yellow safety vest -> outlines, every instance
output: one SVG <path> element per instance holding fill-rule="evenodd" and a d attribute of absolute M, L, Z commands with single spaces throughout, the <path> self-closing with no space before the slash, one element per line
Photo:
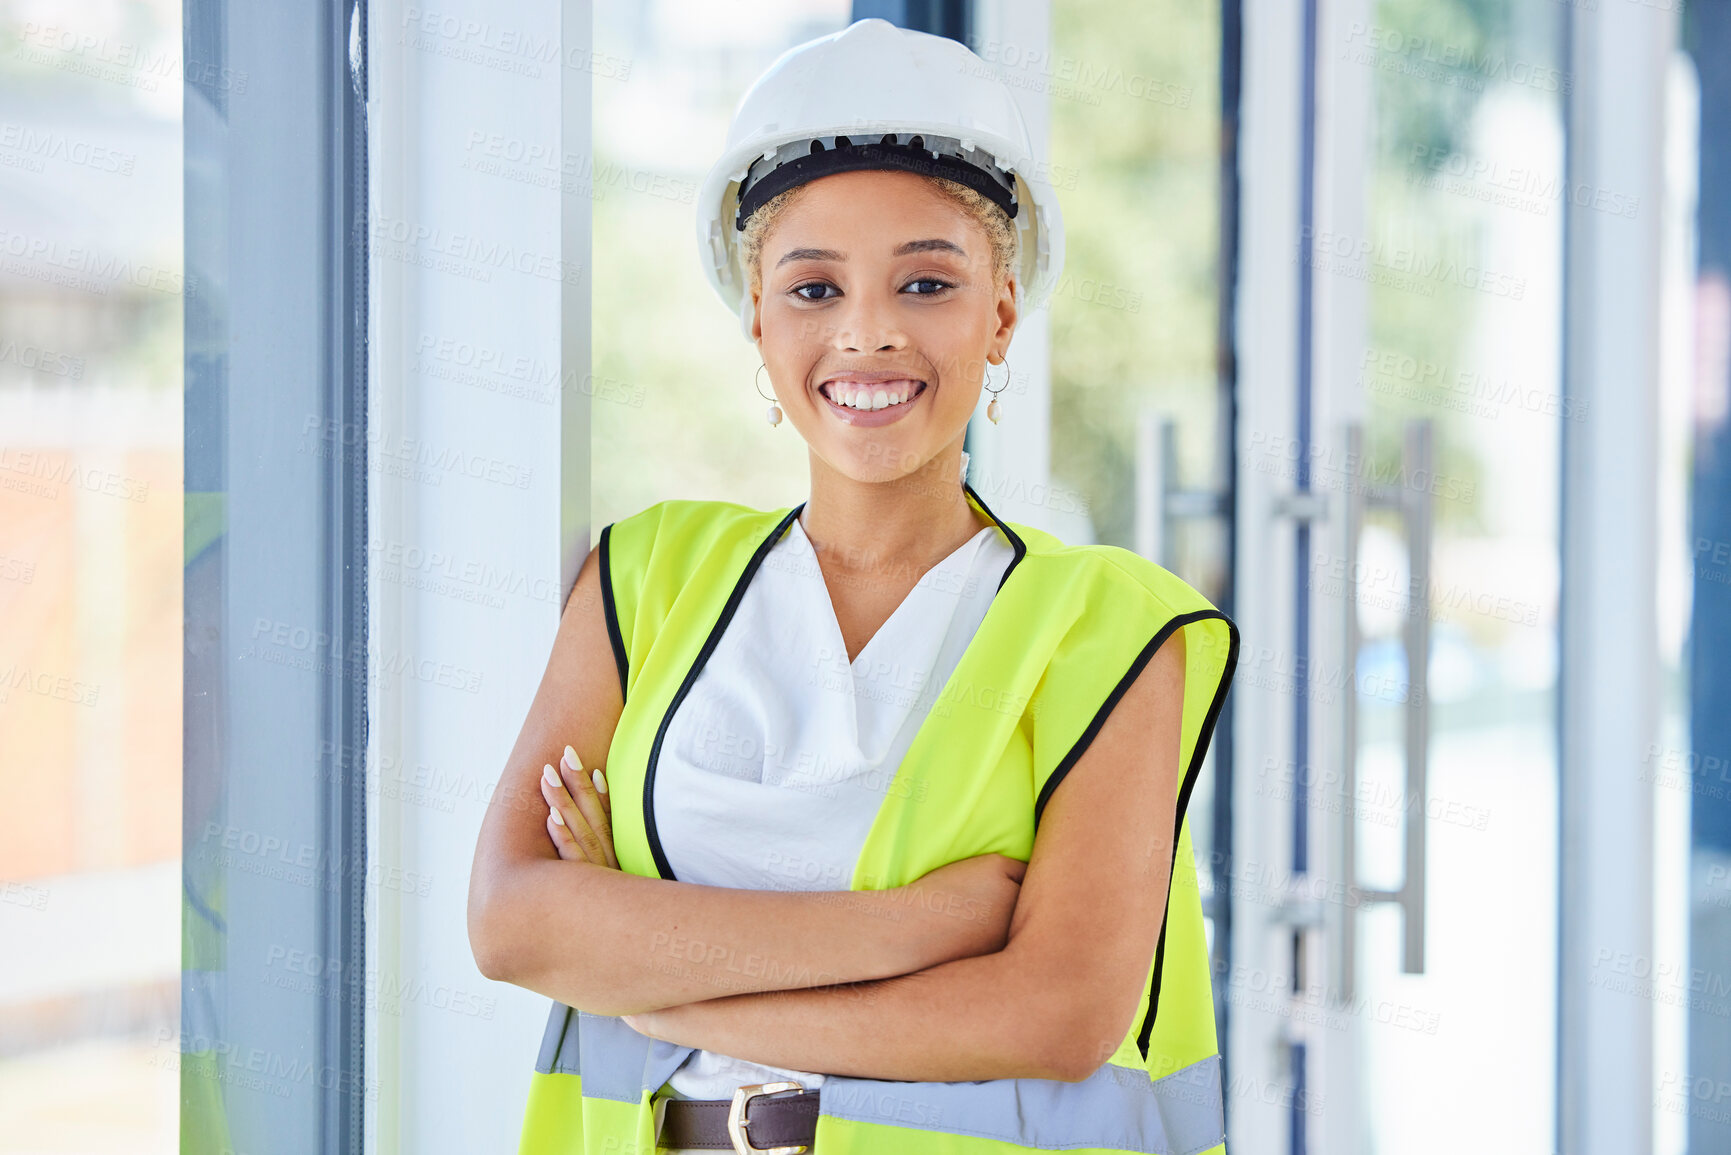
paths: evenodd
<path fill-rule="evenodd" d="M 851 890 L 896 888 L 950 862 L 993 851 L 1027 862 L 1042 808 L 1135 677 L 1174 630 L 1184 629 L 1187 659 L 1176 845 L 1165 917 L 1133 1025 L 1104 1067 L 1080 1083 L 1026 1078 L 957 1082 L 890 1081 L 827 1075 L 822 1088 L 813 1155 L 890 1152 L 918 1155 L 980 1155 L 1026 1149 L 1201 1155 L 1224 1150 L 1223 1100 L 1204 925 L 1186 809 L 1237 660 L 1236 626 L 1177 576 L 1130 551 L 1109 545 L 1068 546 L 1040 529 L 1000 520 L 966 484 L 967 498 L 1002 531 L 1015 553 L 987 612 L 896 771 L 858 856 Z M 730 502 L 669 500 L 603 528 L 599 547 L 604 609 L 625 702 L 608 756 L 616 852 L 624 871 L 673 878 L 656 831 L 655 766 L 665 726 L 724 631 L 755 571 L 804 505 L 767 512 Z M 554 1002 L 536 1066 L 520 1142 L 521 1155 L 656 1151 L 652 1100 L 692 1050 L 641 1035 L 616 1017 L 591 1014 Z"/>

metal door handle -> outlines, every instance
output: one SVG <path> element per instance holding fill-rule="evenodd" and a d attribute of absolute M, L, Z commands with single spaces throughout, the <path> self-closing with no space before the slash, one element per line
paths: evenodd
<path fill-rule="evenodd" d="M 1173 529 L 1177 521 L 1225 517 L 1227 510 L 1227 494 L 1215 489 L 1184 490 L 1179 487 L 1177 471 L 1177 422 L 1149 407 L 1139 411 L 1136 438 L 1136 499 L 1134 504 L 1136 552 L 1170 570 L 1175 560 Z"/>
<path fill-rule="evenodd" d="M 1356 464 L 1362 459 L 1362 428 L 1355 423 L 1346 429 L 1347 462 L 1351 463 L 1344 489 L 1343 659 L 1348 677 L 1343 699 L 1343 804 L 1339 807 L 1341 876 L 1349 899 L 1338 922 L 1339 940 L 1334 955 L 1340 998 L 1351 1001 L 1355 987 L 1358 907 L 1373 902 L 1393 902 L 1403 911 L 1402 973 L 1424 973 L 1428 788 L 1430 610 L 1429 581 L 1433 533 L 1433 516 L 1429 485 L 1434 463 L 1432 422 L 1417 418 L 1406 425 L 1400 479 L 1393 485 L 1360 485 Z M 1356 583 L 1359 538 L 1367 509 L 1389 509 L 1399 513 L 1405 526 L 1408 555 L 1408 602 L 1403 634 L 1407 682 L 1404 716 L 1405 809 L 1403 881 L 1397 890 L 1379 890 L 1357 886 L 1356 820 L 1358 720 L 1356 667 L 1361 640 L 1358 626 Z"/>

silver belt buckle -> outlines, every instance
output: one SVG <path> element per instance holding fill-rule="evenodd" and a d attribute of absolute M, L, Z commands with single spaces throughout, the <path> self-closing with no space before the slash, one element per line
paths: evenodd
<path fill-rule="evenodd" d="M 753 1145 L 745 1132 L 750 1122 L 745 1113 L 749 1102 L 760 1096 L 789 1091 L 804 1091 L 803 1085 L 793 1080 L 741 1086 L 734 1091 L 728 1117 L 727 1130 L 736 1155 L 801 1155 L 808 1150 L 803 1144 L 765 1148 Z"/>

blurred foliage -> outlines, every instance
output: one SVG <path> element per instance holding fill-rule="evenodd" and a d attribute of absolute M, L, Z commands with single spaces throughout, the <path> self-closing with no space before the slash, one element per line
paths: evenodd
<path fill-rule="evenodd" d="M 1132 546 L 1136 412 L 1148 404 L 1181 419 L 1180 459 L 1187 485 L 1207 482 L 1214 464 L 1217 289 L 1220 24 L 1218 4 L 1147 0 L 1131 5 L 1105 0 L 1064 0 L 1052 7 L 1052 58 L 1042 64 L 1052 94 L 1049 150 L 1065 224 L 1066 255 L 1062 278 L 1052 301 L 1052 468 L 1054 479 L 1085 494 L 1099 541 Z"/>
<path fill-rule="evenodd" d="M 762 359 L 703 276 L 693 235 L 693 203 L 675 198 L 656 198 L 615 183 L 594 199 L 592 331 L 592 531 L 668 497 L 739 501 L 765 510 L 790 506 L 806 498 L 810 483 L 806 444 L 787 420 L 772 428 L 764 418 L 773 392 L 766 372 L 753 382 Z M 620 166 L 613 158 L 598 155 L 597 171 Z"/>
<path fill-rule="evenodd" d="M 1409 158 L 1416 146 L 1427 150 L 1427 156 L 1464 151 L 1464 136 L 1481 93 L 1471 62 L 1506 58 L 1510 45 L 1509 0 L 1376 0 L 1373 23 L 1382 65 L 1376 70 L 1374 90 L 1376 154 L 1383 157 Z M 1409 74 L 1388 65 L 1401 58 L 1433 70 L 1446 81 Z M 1465 62 L 1464 68 L 1449 62 Z"/>
<path fill-rule="evenodd" d="M 1517 27 L 1511 0 L 1376 0 L 1370 38 L 1374 52 L 1368 206 L 1370 238 L 1378 253 L 1473 264 L 1494 263 L 1484 239 L 1487 212 L 1506 211 L 1414 179 L 1474 153 L 1472 134 L 1485 95 L 1520 69 L 1554 67 L 1555 25 L 1529 19 Z M 1474 496 L 1435 503 L 1438 531 L 1472 536 L 1484 532 L 1485 466 L 1474 449 L 1481 417 L 1453 409 L 1447 379 L 1414 383 L 1415 398 L 1367 390 L 1366 452 L 1377 477 L 1398 471 L 1406 419 L 1431 417 L 1436 468 Z M 1494 299 L 1453 279 L 1433 277 L 1430 296 L 1373 279 L 1368 290 L 1369 347 L 1458 371 L 1468 365 L 1475 319 Z"/>

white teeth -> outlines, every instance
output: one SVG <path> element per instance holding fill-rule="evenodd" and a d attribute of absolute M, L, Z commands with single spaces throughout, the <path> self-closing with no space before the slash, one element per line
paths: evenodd
<path fill-rule="evenodd" d="M 865 411 L 879 409 L 904 402 L 918 390 L 918 384 L 912 382 L 899 384 L 892 390 L 874 386 L 862 386 L 841 382 L 832 382 L 829 386 L 830 396 L 837 404 Z"/>

